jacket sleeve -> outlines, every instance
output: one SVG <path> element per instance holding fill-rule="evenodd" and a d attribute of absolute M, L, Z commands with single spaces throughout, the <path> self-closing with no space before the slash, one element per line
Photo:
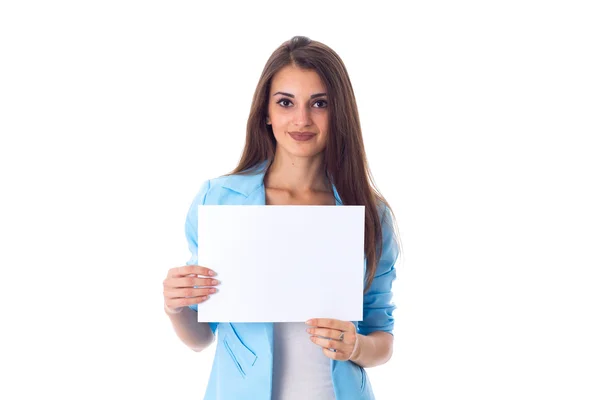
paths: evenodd
<path fill-rule="evenodd" d="M 205 204 L 206 195 L 210 189 L 210 180 L 207 180 L 202 184 L 200 189 L 193 200 L 191 205 L 188 211 L 185 223 L 185 234 L 189 250 L 191 254 L 189 259 L 186 263 L 186 265 L 197 265 L 198 259 L 198 206 Z M 218 323 L 209 323 L 213 333 L 217 330 Z M 199 309 L 197 304 L 187 306 L 196 312 Z"/>
<path fill-rule="evenodd" d="M 386 206 L 381 221 L 382 229 L 382 254 L 377 266 L 373 281 L 368 291 L 364 294 L 363 301 L 363 320 L 358 322 L 358 334 L 367 335 L 375 331 L 382 331 L 387 332 L 393 335 L 394 322 L 393 311 L 397 308 L 392 300 L 393 296 L 392 291 L 392 284 L 396 277 L 396 270 L 395 265 L 400 253 L 400 247 L 394 233 L 391 214 Z"/>

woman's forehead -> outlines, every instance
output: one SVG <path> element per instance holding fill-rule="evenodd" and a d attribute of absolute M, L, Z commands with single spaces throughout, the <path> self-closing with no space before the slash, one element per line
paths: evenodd
<path fill-rule="evenodd" d="M 275 94 L 276 92 L 280 92 L 299 97 L 308 97 L 320 93 L 326 93 L 326 88 L 318 74 L 313 70 L 302 69 L 295 67 L 287 66 L 278 71 L 273 78 L 271 86 L 271 95 Z"/>

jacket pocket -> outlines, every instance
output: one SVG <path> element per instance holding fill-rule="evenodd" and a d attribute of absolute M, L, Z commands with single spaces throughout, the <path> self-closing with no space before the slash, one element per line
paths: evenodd
<path fill-rule="evenodd" d="M 224 346 L 231 358 L 241 375 L 245 378 L 251 367 L 253 367 L 257 359 L 257 355 L 244 344 L 236 332 L 231 323 L 224 323 L 218 328 L 226 328 L 222 331 L 224 335 L 223 340 Z"/>

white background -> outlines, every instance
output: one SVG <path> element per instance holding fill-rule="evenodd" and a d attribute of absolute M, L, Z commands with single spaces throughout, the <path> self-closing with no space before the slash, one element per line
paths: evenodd
<path fill-rule="evenodd" d="M 272 51 L 294 35 L 306 35 L 333 48 L 345 61 L 357 98 L 368 158 L 378 187 L 394 207 L 405 252 L 394 287 L 396 304 L 395 353 L 390 363 L 367 371 L 378 399 L 600 399 L 599 192 L 600 16 L 592 1 L 422 1 L 373 4 L 340 2 L 256 2 L 207 4 L 203 2 L 114 1 L 5 1 L 0 4 L 0 84 L 1 268 L 1 398 L 124 399 L 139 398 L 202 399 L 215 347 L 195 354 L 178 341 L 162 308 L 162 282 L 169 268 L 185 264 L 189 256 L 183 228 L 187 210 L 202 181 L 232 171 L 240 157 L 252 95 L 262 69 Z"/>

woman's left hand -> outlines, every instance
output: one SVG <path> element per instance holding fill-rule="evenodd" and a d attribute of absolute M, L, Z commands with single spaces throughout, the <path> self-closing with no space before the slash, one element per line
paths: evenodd
<path fill-rule="evenodd" d="M 306 321 L 306 324 L 311 326 L 306 330 L 311 335 L 310 339 L 317 345 L 321 346 L 324 354 L 328 357 L 335 360 L 342 361 L 350 360 L 357 352 L 359 344 L 358 336 L 355 325 L 351 322 L 334 319 L 319 318 Z"/>

